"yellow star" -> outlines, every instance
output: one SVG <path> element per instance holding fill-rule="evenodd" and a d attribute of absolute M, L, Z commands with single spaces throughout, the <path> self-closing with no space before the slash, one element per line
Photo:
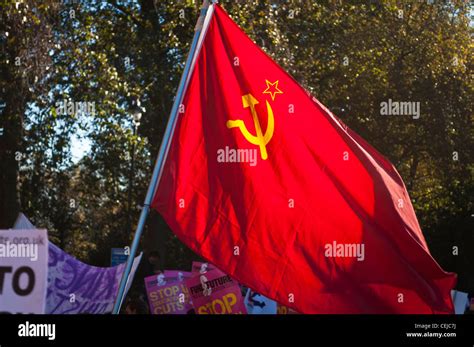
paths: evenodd
<path fill-rule="evenodd" d="M 272 99 L 272 101 L 274 101 L 276 94 L 283 94 L 283 93 L 279 88 L 278 90 L 278 85 L 279 81 L 278 80 L 274 82 L 273 83 L 267 80 L 266 79 L 266 83 L 267 87 L 265 91 L 263 91 L 263 94 L 270 94 Z M 272 89 L 273 91 L 270 90 Z"/>

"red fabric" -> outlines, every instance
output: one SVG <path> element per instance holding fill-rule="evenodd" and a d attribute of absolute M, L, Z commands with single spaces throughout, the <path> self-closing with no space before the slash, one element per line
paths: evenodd
<path fill-rule="evenodd" d="M 454 313 L 450 293 L 455 281 L 455 275 L 443 271 L 430 254 L 403 182 L 392 164 L 337 119 L 251 41 L 221 7 L 217 5 L 183 100 L 184 113 L 180 114 L 161 181 L 152 203 L 179 238 L 197 253 L 252 289 L 302 313 Z M 267 101 L 274 113 L 274 133 L 266 145 L 267 159 L 263 160 L 260 146 L 248 142 L 239 127 L 227 128 L 227 121 L 241 119 L 250 133 L 256 135 L 256 130 L 250 108 L 243 105 L 242 96 L 250 93 L 259 102 L 255 108 L 264 135 L 268 124 Z M 218 151 L 227 147 L 234 149 L 257 150 L 257 164 L 218 162 Z M 364 244 L 365 258 L 326 256 L 327 247 L 335 242 L 338 246 Z"/>

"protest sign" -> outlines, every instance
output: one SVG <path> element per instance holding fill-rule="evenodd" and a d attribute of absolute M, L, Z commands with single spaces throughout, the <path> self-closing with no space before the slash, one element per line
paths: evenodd
<path fill-rule="evenodd" d="M 201 262 L 193 261 L 192 266 L 192 274 L 199 273 L 205 273 L 208 271 L 214 270 L 217 269 L 213 264 L 210 264 L 205 262 Z"/>
<path fill-rule="evenodd" d="M 294 310 L 293 309 L 286 306 L 282 305 L 278 303 L 277 306 L 277 314 L 283 314 L 281 315 L 290 314 L 298 314 L 298 312 Z"/>
<path fill-rule="evenodd" d="M 455 290 L 452 290 L 451 293 L 452 298 L 455 310 L 455 314 L 464 314 L 467 308 L 468 309 L 469 307 L 469 302 L 468 293 L 463 292 Z"/>
<path fill-rule="evenodd" d="M 195 272 L 191 278 L 186 280 L 186 282 L 196 314 L 247 314 L 239 285 L 228 275 L 219 270 L 214 268 L 214 270 Z M 204 270 L 200 266 L 199 270 Z M 213 267 L 206 267 L 208 269 Z"/>
<path fill-rule="evenodd" d="M 193 308 L 190 302 L 189 293 L 184 281 L 190 277 L 190 273 L 181 271 L 165 271 L 165 273 L 151 276 L 145 278 L 146 287 L 151 314 L 188 314 Z"/>
<path fill-rule="evenodd" d="M 191 273 L 189 272 L 177 270 L 165 270 L 164 273 L 165 278 L 168 283 L 175 282 L 181 282 L 185 280 L 186 279 L 191 277 Z"/>
<path fill-rule="evenodd" d="M 0 230 L 0 313 L 38 313 L 40 314 L 45 312 L 45 304 L 47 281 L 48 241 L 47 231 L 38 229 L 23 229 L 15 230 L 11 229 L 9 230 Z"/>
<path fill-rule="evenodd" d="M 253 291 L 249 288 L 247 291 L 244 301 L 246 308 L 248 314 L 277 314 L 277 303 L 274 301 L 260 294 Z"/>
<path fill-rule="evenodd" d="M 111 251 L 111 267 L 116 266 L 127 262 L 128 256 L 128 252 L 123 248 L 112 248 Z"/>

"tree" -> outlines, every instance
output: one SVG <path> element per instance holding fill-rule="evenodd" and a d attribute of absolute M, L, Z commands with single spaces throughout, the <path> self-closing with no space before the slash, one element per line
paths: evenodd
<path fill-rule="evenodd" d="M 135 170 L 131 212 L 136 222 L 184 64 L 198 13 L 198 5 L 190 1 L 142 1 L 133 2 L 121 1 L 80 4 L 38 5 L 28 1 L 25 6 L 4 5 L 1 28 L 5 59 L 1 61 L 3 100 L 7 102 L 0 124 L 6 131 L 0 138 L 0 224 L 9 228 L 20 206 L 37 224 L 48 228 L 53 240 L 80 258 L 104 265 L 108 263 L 110 248 L 128 245 L 132 236 L 127 226 L 129 212 L 127 204 L 131 150 L 135 147 Z M 473 188 L 473 63 L 469 6 L 463 1 L 397 3 L 390 1 L 361 3 L 333 1 L 279 2 L 262 0 L 241 2 L 221 1 L 222 5 L 251 38 L 333 112 L 393 162 L 404 179 L 433 256 L 447 269 L 459 273 L 459 288 L 474 292 L 474 279 L 468 274 L 474 265 L 473 240 L 470 232 Z M 153 216 L 143 245 L 146 251 L 160 249 L 166 267 L 187 267 L 190 261 L 197 258 L 174 237 L 160 217 Z M 420 115 L 390 116 L 381 114 L 381 104 L 389 100 L 420 103 Z M 11 62 L 34 46 L 17 44 L 23 40 L 38 42 L 38 54 L 47 70 L 24 69 L 32 64 L 28 59 L 18 68 Z M 72 161 L 71 139 L 74 135 L 87 139 L 91 149 L 80 161 Z M 84 102 L 94 104 L 94 112 L 58 112 L 57 102 Z M 129 110 L 138 98 L 147 111 L 135 136 Z M 14 152 L 25 154 L 20 162 L 14 160 Z"/>

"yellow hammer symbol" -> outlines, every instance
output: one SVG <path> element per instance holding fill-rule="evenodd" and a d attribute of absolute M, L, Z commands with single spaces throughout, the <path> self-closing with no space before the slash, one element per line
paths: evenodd
<path fill-rule="evenodd" d="M 229 120 L 226 124 L 227 128 L 231 128 L 238 127 L 241 131 L 246 140 L 255 145 L 259 145 L 261 157 L 265 161 L 268 157 L 266 146 L 272 138 L 274 131 L 274 118 L 273 111 L 268 101 L 266 101 L 268 119 L 267 124 L 267 128 L 264 135 L 262 131 L 260 124 L 255 105 L 259 103 L 257 99 L 250 94 L 242 95 L 242 103 L 244 108 L 250 107 L 250 111 L 252 115 L 256 131 L 256 135 L 251 134 L 247 129 L 245 123 L 241 120 Z"/>

